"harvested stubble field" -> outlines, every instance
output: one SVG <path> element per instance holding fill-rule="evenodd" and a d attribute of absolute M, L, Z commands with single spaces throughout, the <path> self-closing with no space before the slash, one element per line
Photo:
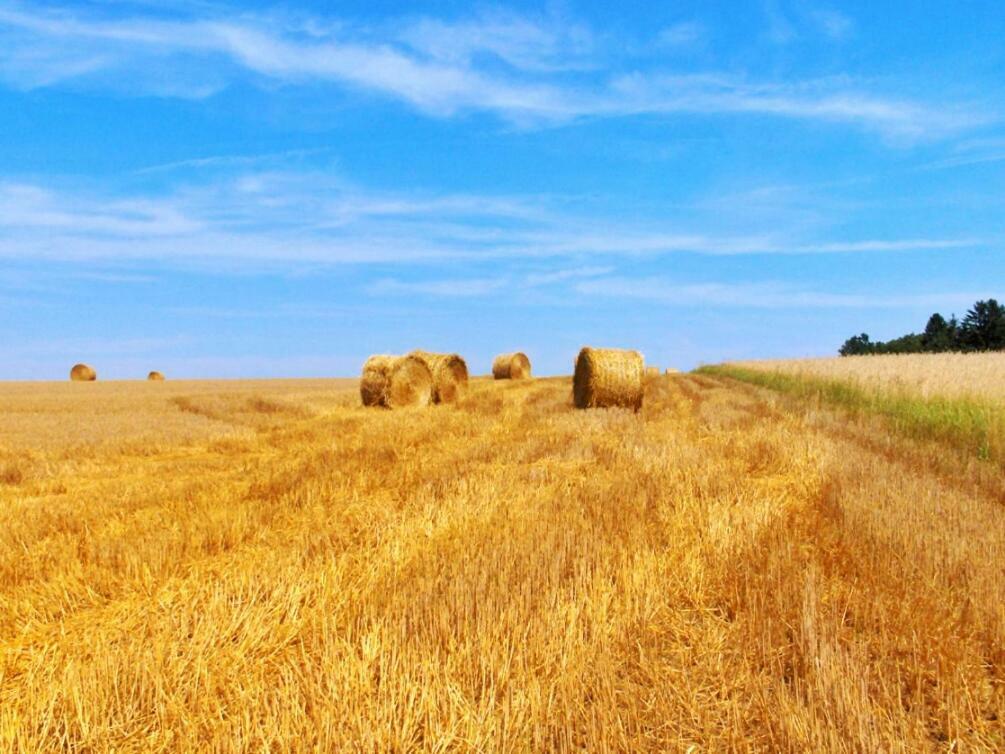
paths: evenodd
<path fill-rule="evenodd" d="M 946 445 L 885 431 L 884 419 L 829 407 L 718 375 L 674 375 L 649 381 L 642 410 L 574 411 L 569 378 L 513 382 L 475 381 L 457 405 L 395 411 L 360 408 L 356 381 L 0 385 L 0 752 L 105 751 L 979 751 L 1005 748 L 1005 515 L 1000 470 Z"/>

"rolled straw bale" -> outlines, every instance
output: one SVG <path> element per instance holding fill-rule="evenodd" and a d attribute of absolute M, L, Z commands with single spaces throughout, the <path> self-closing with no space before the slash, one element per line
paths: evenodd
<path fill-rule="evenodd" d="M 647 379 L 653 379 L 659 377 L 659 371 L 658 367 L 654 366 L 648 366 L 645 370 L 645 375 Z"/>
<path fill-rule="evenodd" d="M 526 379 L 531 377 L 531 364 L 529 359 L 523 352 L 504 353 L 495 358 L 492 365 L 492 371 L 494 379 Z"/>
<path fill-rule="evenodd" d="M 665 375 L 670 375 L 679 374 L 680 370 L 677 369 L 672 367 L 667 367 L 665 370 Z"/>
<path fill-rule="evenodd" d="M 644 359 L 638 351 L 614 349 L 600 349 L 584 347 L 580 352 L 576 362 L 573 384 L 574 405 L 578 408 L 626 406 L 637 411 L 642 405 L 644 389 Z"/>
<path fill-rule="evenodd" d="M 465 360 L 457 354 L 440 354 L 417 350 L 409 354 L 424 361 L 428 367 L 433 379 L 433 403 L 450 403 L 460 399 L 466 390 L 468 382 L 468 371 Z"/>
<path fill-rule="evenodd" d="M 95 381 L 97 377 L 96 372 L 90 365 L 79 363 L 72 367 L 70 374 L 71 381 L 78 381 L 82 382 L 91 381 Z"/>
<path fill-rule="evenodd" d="M 374 355 L 365 362 L 362 373 L 360 391 L 363 405 L 396 408 L 412 406 L 427 406 L 432 400 L 432 376 L 426 363 L 417 357 L 408 356 Z"/>
<path fill-rule="evenodd" d="M 150 371 L 147 377 L 148 381 L 164 381 L 165 379 L 164 375 L 158 371 Z"/>

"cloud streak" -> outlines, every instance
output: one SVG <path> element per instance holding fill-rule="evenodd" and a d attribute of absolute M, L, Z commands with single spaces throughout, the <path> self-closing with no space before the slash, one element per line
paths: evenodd
<path fill-rule="evenodd" d="M 725 255 L 766 254 L 880 254 L 961 249 L 976 246 L 980 239 L 927 237 L 891 238 L 809 238 L 759 230 L 756 223 L 727 234 L 714 231 L 691 210 L 663 219 L 629 223 L 608 212 L 589 207 L 573 215 L 561 197 L 457 194 L 384 193 L 365 190 L 339 179 L 317 174 L 246 173 L 204 184 L 179 187 L 169 194 L 125 197 L 105 196 L 91 185 L 75 191 L 22 183 L 0 183 L 0 258 L 28 261 L 152 262 L 162 267 L 273 268 L 296 270 L 321 265 L 502 261 L 544 259 L 644 259 L 676 254 Z M 776 226 L 776 209 L 768 219 Z"/>
<path fill-rule="evenodd" d="M 591 30 L 573 23 L 494 13 L 454 22 L 420 18 L 401 32 L 385 34 L 329 21 L 251 15 L 173 20 L 151 17 L 110 20 L 59 10 L 45 12 L 16 6 L 0 7 L 0 77 L 18 87 L 31 88 L 60 85 L 132 88 L 172 96 L 207 97 L 241 76 L 292 86 L 317 82 L 394 99 L 432 117 L 447 118 L 470 112 L 485 112 L 520 126 L 559 125 L 583 119 L 682 115 L 759 116 L 852 125 L 901 141 L 945 137 L 988 121 L 989 114 L 944 103 L 929 104 L 865 92 L 842 78 L 796 81 L 757 81 L 732 73 L 672 75 L 657 69 L 633 70 L 631 60 L 613 60 L 596 52 Z M 698 27 L 684 26 L 671 35 L 695 34 Z"/>
<path fill-rule="evenodd" d="M 636 278 L 614 277 L 581 282 L 575 285 L 576 292 L 585 296 L 627 300 L 638 300 L 654 302 L 666 306 L 694 307 L 701 306 L 772 309 L 872 309 L 918 307 L 934 309 L 966 306 L 974 300 L 986 297 L 989 292 L 943 292 L 901 295 L 834 292 L 809 289 L 779 282 L 757 283 L 718 283 L 683 284 L 662 278 Z"/>

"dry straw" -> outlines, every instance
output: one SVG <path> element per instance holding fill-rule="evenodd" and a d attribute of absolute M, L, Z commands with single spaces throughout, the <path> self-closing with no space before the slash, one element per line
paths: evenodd
<path fill-rule="evenodd" d="M 164 381 L 165 379 L 164 375 L 158 371 L 150 371 L 147 377 L 148 381 Z"/>
<path fill-rule="evenodd" d="M 414 356 L 375 355 L 370 357 L 364 364 L 360 386 L 361 399 L 365 406 L 380 406 L 390 408 L 397 408 L 413 406 L 427 406 L 432 400 L 432 388 L 433 382 L 430 370 L 424 361 Z"/>
<path fill-rule="evenodd" d="M 637 411 L 642 405 L 644 389 L 644 359 L 638 351 L 613 349 L 599 349 L 583 347 L 576 361 L 573 388 L 574 403 L 577 408 L 608 407 L 628 407 Z"/>
<path fill-rule="evenodd" d="M 658 367 L 654 366 L 648 366 L 645 370 L 645 376 L 649 379 L 653 379 L 659 377 L 660 372 Z"/>
<path fill-rule="evenodd" d="M 665 370 L 665 375 L 670 375 L 679 374 L 680 370 L 677 369 L 672 367 L 667 367 Z"/>
<path fill-rule="evenodd" d="M 468 371 L 466 363 L 463 358 L 456 354 L 439 354 L 417 350 L 409 354 L 422 360 L 428 367 L 433 379 L 433 402 L 438 403 L 451 403 L 463 396 L 468 384 Z"/>
<path fill-rule="evenodd" d="M 531 377 L 531 364 L 529 358 L 523 352 L 516 352 L 498 355 L 494 360 L 492 366 L 492 371 L 494 379 L 526 379 Z"/>
<path fill-rule="evenodd" d="M 71 381 L 80 382 L 95 381 L 97 377 L 96 372 L 90 365 L 79 363 L 72 367 L 70 374 Z"/>

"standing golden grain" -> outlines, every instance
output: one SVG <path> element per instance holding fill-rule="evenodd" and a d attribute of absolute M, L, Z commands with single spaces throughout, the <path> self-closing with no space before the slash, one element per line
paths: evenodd
<path fill-rule="evenodd" d="M 574 404 L 578 408 L 609 407 L 628 407 L 638 411 L 642 404 L 644 389 L 644 358 L 637 350 L 601 349 L 583 347 L 576 361 L 573 385 Z"/>
<path fill-rule="evenodd" d="M 492 371 L 494 379 L 526 379 L 531 377 L 531 363 L 528 357 L 523 352 L 504 353 L 495 358 L 492 365 Z"/>
<path fill-rule="evenodd" d="M 427 406 L 432 400 L 432 376 L 425 362 L 414 356 L 373 355 L 364 363 L 360 385 L 360 392 L 363 405 L 396 408 L 412 406 Z"/>

